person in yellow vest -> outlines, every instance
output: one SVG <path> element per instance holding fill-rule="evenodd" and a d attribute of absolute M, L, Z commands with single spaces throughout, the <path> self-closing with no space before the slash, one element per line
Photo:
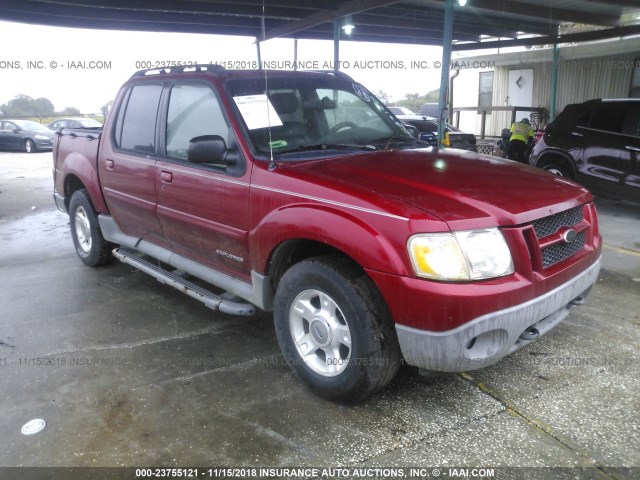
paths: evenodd
<path fill-rule="evenodd" d="M 524 163 L 526 162 L 525 154 L 529 143 L 532 142 L 534 133 L 529 121 L 527 118 L 523 118 L 520 122 L 514 122 L 510 129 L 511 135 L 509 142 L 508 153 L 509 159 Z"/>

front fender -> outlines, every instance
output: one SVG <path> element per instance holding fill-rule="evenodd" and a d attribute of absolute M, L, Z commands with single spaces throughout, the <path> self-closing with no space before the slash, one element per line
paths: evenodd
<path fill-rule="evenodd" d="M 297 239 L 313 240 L 330 246 L 344 253 L 364 268 L 390 273 L 407 274 L 411 266 L 406 250 L 406 242 L 410 235 L 409 222 L 402 219 L 385 218 L 373 223 L 370 218 L 361 218 L 347 212 L 329 207 L 314 205 L 291 205 L 275 210 L 265 217 L 249 235 L 249 249 L 252 263 L 259 272 L 265 273 L 272 253 L 278 245 L 288 240 Z"/>

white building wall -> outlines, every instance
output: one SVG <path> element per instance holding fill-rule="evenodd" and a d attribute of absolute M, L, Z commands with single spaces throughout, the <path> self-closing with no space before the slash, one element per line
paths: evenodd
<path fill-rule="evenodd" d="M 634 66 L 640 58 L 640 39 L 632 39 L 627 41 L 606 42 L 595 45 L 583 45 L 560 48 L 556 97 L 556 114 L 560 113 L 565 106 L 571 103 L 580 103 L 593 98 L 624 98 L 628 96 Z M 533 107 L 542 107 L 550 111 L 551 91 L 551 74 L 553 53 L 553 49 L 525 51 L 517 54 L 495 55 L 469 58 L 468 61 L 488 61 L 494 63 L 493 107 L 506 106 L 508 91 L 508 73 L 510 69 L 530 68 L 534 70 L 533 91 Z M 478 105 L 479 85 L 479 73 L 487 70 L 462 70 L 454 82 L 453 107 L 473 107 Z M 495 112 L 487 116 L 485 135 L 490 136 L 499 136 L 502 129 L 511 127 L 511 112 Z M 460 129 L 480 136 L 481 128 L 481 115 L 474 111 L 460 113 Z M 516 120 L 520 120 L 525 114 L 519 113 Z M 616 50 L 627 52 L 615 54 Z"/>

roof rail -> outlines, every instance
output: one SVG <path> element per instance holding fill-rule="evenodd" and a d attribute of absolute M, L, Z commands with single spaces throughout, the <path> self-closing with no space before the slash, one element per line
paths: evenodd
<path fill-rule="evenodd" d="M 355 80 L 350 76 L 342 71 L 339 71 L 327 69 L 318 69 L 314 70 L 303 70 L 318 73 L 332 74 L 337 77 L 340 78 L 353 82 L 355 82 Z"/>
<path fill-rule="evenodd" d="M 226 71 L 223 66 L 216 64 L 192 64 L 190 65 L 178 65 L 166 67 L 156 68 L 141 70 L 133 74 L 130 78 L 131 79 L 148 76 L 163 75 L 181 73 L 204 72 L 216 74 L 222 74 Z"/>

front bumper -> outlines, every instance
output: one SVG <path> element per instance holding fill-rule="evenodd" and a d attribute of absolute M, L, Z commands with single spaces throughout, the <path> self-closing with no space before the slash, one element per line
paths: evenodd
<path fill-rule="evenodd" d="M 36 149 L 39 151 L 50 151 L 53 149 L 53 145 L 52 140 L 46 140 L 36 139 L 35 142 Z"/>
<path fill-rule="evenodd" d="M 590 291 L 598 276 L 601 262 L 599 258 L 594 264 L 568 282 L 538 297 L 516 306 L 483 315 L 452 330 L 440 332 L 427 331 L 396 324 L 396 329 L 403 356 L 408 364 L 427 370 L 453 372 L 474 370 L 494 364 L 507 355 L 525 346 L 535 340 L 524 340 L 519 337 L 532 326 L 542 335 L 549 331 L 565 318 L 572 307 L 579 303 Z"/>

